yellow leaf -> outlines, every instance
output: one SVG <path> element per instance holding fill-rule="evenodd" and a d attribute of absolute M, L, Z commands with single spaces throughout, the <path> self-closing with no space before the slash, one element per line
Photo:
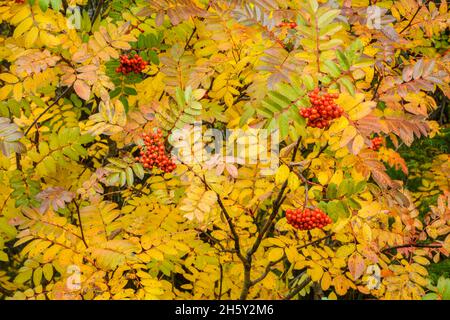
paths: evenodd
<path fill-rule="evenodd" d="M 294 191 L 299 187 L 300 183 L 299 179 L 295 173 L 294 172 L 290 172 L 288 180 L 288 185 L 290 189 L 290 190 Z"/>
<path fill-rule="evenodd" d="M 13 88 L 13 96 L 15 100 L 20 101 L 22 97 L 23 90 L 22 90 L 23 88 L 21 83 L 16 83 Z"/>
<path fill-rule="evenodd" d="M 4 81 L 8 83 L 16 83 L 20 80 L 14 75 L 9 73 L 3 73 L 1 74 L 0 75 L 0 80 Z"/>
<path fill-rule="evenodd" d="M 46 280 L 49 281 L 52 279 L 53 275 L 53 268 L 52 264 L 45 264 L 42 269 L 43 269 L 43 274 Z"/>
<path fill-rule="evenodd" d="M 364 140 L 362 136 L 361 135 L 357 135 L 353 141 L 352 148 L 352 153 L 355 155 L 357 155 L 360 151 L 364 145 Z"/>
<path fill-rule="evenodd" d="M 331 277 L 329 273 L 327 272 L 325 272 L 322 277 L 321 284 L 322 290 L 326 291 L 327 290 L 328 290 L 331 284 Z"/>
<path fill-rule="evenodd" d="M 0 101 L 6 99 L 10 93 L 12 91 L 13 87 L 12 85 L 6 85 L 0 88 Z"/>
<path fill-rule="evenodd" d="M 312 280 L 316 282 L 320 280 L 324 272 L 321 266 L 315 264 L 313 268 L 307 270 L 307 272 L 311 277 Z"/>
<path fill-rule="evenodd" d="M 418 256 L 417 255 L 413 257 L 413 260 L 418 263 L 422 265 L 428 265 L 430 264 L 429 260 L 424 257 Z"/>
<path fill-rule="evenodd" d="M 58 38 L 52 34 L 49 33 L 43 30 L 42 29 L 39 33 L 39 37 L 43 44 L 48 45 L 46 46 L 53 47 L 59 45 L 60 42 Z"/>
<path fill-rule="evenodd" d="M 350 111 L 348 113 L 350 117 L 351 120 L 355 121 L 360 119 L 371 113 L 372 109 L 376 106 L 376 102 L 372 101 L 367 101 L 358 105 Z"/>
<path fill-rule="evenodd" d="M 27 34 L 25 38 L 25 45 L 27 48 L 31 48 L 34 44 L 38 36 L 39 31 L 37 27 L 33 26 L 29 32 Z"/>
<path fill-rule="evenodd" d="M 320 171 L 317 177 L 320 184 L 322 185 L 326 185 L 328 181 L 328 174 L 326 172 L 322 171 Z"/>
<path fill-rule="evenodd" d="M 333 135 L 340 132 L 346 128 L 347 128 L 349 124 L 347 118 L 343 117 L 340 117 L 338 120 L 334 121 L 328 130 L 329 135 Z"/>
<path fill-rule="evenodd" d="M 339 295 L 345 295 L 348 289 L 348 285 L 346 279 L 344 275 L 340 275 L 333 279 L 333 283 L 335 288 L 336 293 Z"/>
<path fill-rule="evenodd" d="M 338 248 L 336 252 L 336 257 L 340 258 L 344 258 L 348 256 L 354 252 L 355 250 L 355 245 L 353 244 L 347 244 L 349 245 L 345 245 Z"/>
<path fill-rule="evenodd" d="M 163 253 L 155 248 L 149 249 L 146 253 L 152 258 L 159 261 L 163 261 L 164 260 L 164 256 Z"/>
<path fill-rule="evenodd" d="M 331 184 L 332 183 L 336 184 L 338 186 L 342 182 L 343 178 L 343 171 L 339 169 L 333 174 L 333 175 L 329 183 Z"/>
<path fill-rule="evenodd" d="M 350 125 L 345 128 L 343 132 L 340 144 L 341 147 L 343 147 L 349 143 L 354 137 L 357 133 L 357 132 L 355 127 Z"/>
<path fill-rule="evenodd" d="M 285 182 L 288 177 L 290 172 L 289 168 L 285 165 L 283 163 L 278 169 L 275 176 L 275 181 L 277 185 L 279 185 Z"/>
<path fill-rule="evenodd" d="M 11 19 L 10 22 L 12 25 L 16 25 L 27 17 L 31 14 L 30 8 L 32 7 L 28 5 L 25 5 L 27 6 L 23 6 Z"/>
<path fill-rule="evenodd" d="M 362 228 L 363 236 L 365 240 L 365 241 L 370 242 L 372 239 L 372 231 L 369 225 L 365 223 L 364 224 Z"/>
<path fill-rule="evenodd" d="M 224 101 L 226 105 L 226 106 L 231 107 L 232 107 L 234 100 L 233 95 L 229 92 L 227 92 L 224 96 Z"/>
<path fill-rule="evenodd" d="M 268 253 L 268 260 L 272 262 L 272 261 L 276 261 L 282 258 L 283 254 L 284 254 L 284 250 L 281 248 L 271 248 Z"/>
<path fill-rule="evenodd" d="M 295 247 L 288 247 L 290 248 L 285 248 L 285 252 L 288 259 L 291 264 L 295 263 L 299 254 L 298 253 Z"/>
<path fill-rule="evenodd" d="M 14 38 L 18 38 L 19 37 L 30 28 L 33 24 L 33 19 L 30 17 L 28 17 L 19 24 L 15 29 L 13 35 Z"/>

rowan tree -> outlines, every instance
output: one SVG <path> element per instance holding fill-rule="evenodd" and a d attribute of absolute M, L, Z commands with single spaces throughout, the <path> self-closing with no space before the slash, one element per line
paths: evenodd
<path fill-rule="evenodd" d="M 438 282 L 429 270 L 448 260 L 450 245 L 449 141 L 450 55 L 448 41 L 449 13 L 446 1 L 402 0 L 398 1 L 238 0 L 111 0 L 0 0 L 0 298 L 7 299 L 414 299 L 448 299 L 450 284 L 444 273 Z M 248 158 L 267 155 L 269 150 L 253 140 L 261 130 L 277 132 L 278 166 L 274 169 L 261 162 L 249 163 Z M 191 142 L 178 156 L 174 155 L 180 132 Z M 239 142 L 249 147 L 242 153 L 226 154 L 226 146 Z M 214 129 L 223 135 L 225 144 L 217 146 L 207 133 Z"/>

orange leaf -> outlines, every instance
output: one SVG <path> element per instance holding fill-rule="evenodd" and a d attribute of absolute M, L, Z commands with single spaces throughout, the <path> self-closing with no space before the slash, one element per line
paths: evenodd
<path fill-rule="evenodd" d="M 365 263 L 363 258 L 360 254 L 355 252 L 349 259 L 348 262 L 348 267 L 350 272 L 354 279 L 355 280 L 356 280 L 364 273 L 365 267 Z"/>
<path fill-rule="evenodd" d="M 91 90 L 87 83 L 79 79 L 75 81 L 74 85 L 74 89 L 77 95 L 84 100 L 88 100 L 89 99 Z"/>

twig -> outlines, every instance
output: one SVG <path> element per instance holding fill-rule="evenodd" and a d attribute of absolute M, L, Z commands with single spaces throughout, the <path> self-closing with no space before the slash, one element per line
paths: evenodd
<path fill-rule="evenodd" d="M 197 28 L 195 25 L 184 47 L 184 51 L 188 48 L 189 44 L 193 37 L 197 29 Z"/>
<path fill-rule="evenodd" d="M 240 248 L 240 240 L 233 223 L 231 217 L 223 204 L 223 203 L 219 194 L 209 186 L 205 179 L 195 172 L 192 167 L 191 167 L 180 160 L 181 163 L 183 164 L 200 179 L 207 189 L 212 191 L 216 194 L 218 203 L 226 219 L 233 237 L 234 243 L 235 241 L 235 247 L 236 253 L 241 261 L 245 264 L 248 262 L 242 254 Z"/>
<path fill-rule="evenodd" d="M 92 24 L 94 24 L 101 11 L 101 7 L 103 6 L 104 0 L 100 0 L 98 4 L 97 5 L 95 12 L 92 19 Z"/>
<path fill-rule="evenodd" d="M 284 258 L 284 256 L 282 256 L 282 257 L 275 261 L 270 262 L 266 267 L 265 270 L 261 276 L 257 278 L 252 281 L 251 282 L 251 286 L 252 286 L 265 279 L 268 274 L 271 270 L 272 267 L 283 260 Z"/>
<path fill-rule="evenodd" d="M 81 238 L 86 248 L 88 248 L 87 242 L 86 242 L 83 229 L 81 217 L 80 213 L 79 206 L 75 200 L 71 201 L 75 204 L 77 212 L 78 219 L 79 221 L 79 225 L 81 233 Z"/>
<path fill-rule="evenodd" d="M 223 281 L 223 267 L 221 263 L 220 262 L 219 260 L 220 279 L 219 284 L 219 289 L 218 300 L 221 300 L 222 295 Z"/>
<path fill-rule="evenodd" d="M 413 16 L 409 22 L 399 33 L 400 34 L 402 33 L 410 27 L 413 21 L 421 9 L 423 5 L 423 4 L 419 6 Z"/>
<path fill-rule="evenodd" d="M 386 248 L 380 251 L 383 253 L 387 251 L 402 248 L 408 248 L 412 247 L 425 248 L 441 248 L 442 246 L 443 245 L 438 245 L 420 244 L 403 244 L 405 245 L 400 245 Z"/>
<path fill-rule="evenodd" d="M 25 132 L 24 135 L 26 136 L 34 125 L 38 122 L 40 118 L 54 106 L 59 100 L 60 99 L 65 96 L 65 95 L 72 87 L 73 86 L 69 86 L 57 97 L 55 99 L 52 104 L 49 105 L 45 110 L 41 112 L 38 116 L 29 127 Z"/>
<path fill-rule="evenodd" d="M 316 244 L 331 237 L 332 237 L 333 233 L 331 233 L 323 237 L 308 243 L 300 246 L 296 248 L 298 249 L 296 250 L 299 250 L 306 247 Z"/>
<path fill-rule="evenodd" d="M 273 205 L 273 208 L 272 213 L 266 223 L 263 227 L 257 238 L 255 242 L 251 248 L 247 253 L 247 258 L 255 253 L 259 246 L 262 240 L 269 228 L 277 214 L 280 206 L 281 206 L 284 192 L 287 186 L 288 182 L 287 179 L 282 186 L 276 199 Z M 291 162 L 294 161 L 298 150 L 301 139 L 301 137 L 300 136 L 297 140 L 293 153 L 291 160 Z"/>
<path fill-rule="evenodd" d="M 308 276 L 303 282 L 289 293 L 284 297 L 285 300 L 289 300 L 296 296 L 297 294 L 311 282 L 311 278 Z"/>

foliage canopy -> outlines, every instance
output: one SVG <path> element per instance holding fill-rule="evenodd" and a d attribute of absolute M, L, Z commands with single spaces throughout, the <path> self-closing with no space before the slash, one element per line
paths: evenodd
<path fill-rule="evenodd" d="M 186 0 L 66 0 L 0 0 L 0 298 L 27 299 L 272 299 L 313 298 L 441 299 L 450 297 L 450 281 L 429 276 L 442 259 L 446 264 L 450 249 L 450 224 L 448 100 L 450 96 L 450 54 L 448 43 L 449 12 L 446 1 L 380 1 L 376 1 Z M 178 162 L 175 171 L 164 172 L 154 167 L 146 168 L 136 159 L 143 144 L 142 134 L 161 128 L 167 153 L 171 150 L 176 129 L 190 133 L 193 150 L 199 141 L 192 124 L 200 122 L 202 134 L 211 128 L 222 130 L 279 129 L 280 167 L 271 175 L 262 175 L 260 164 L 223 162 L 201 149 L 205 161 L 190 163 Z M 310 106 L 307 94 L 317 87 L 339 95 L 336 102 L 344 112 L 326 128 L 312 128 L 299 111 Z M 319 208 L 332 219 L 332 224 L 310 230 L 297 230 L 286 221 L 286 209 Z M 137 55 L 149 64 L 128 73 L 119 57 Z M 379 150 L 370 147 L 375 136 L 383 138 Z M 243 137 L 230 135 L 225 140 L 228 145 Z M 212 139 L 203 138 L 211 149 Z M 249 153 L 262 152 L 251 147 Z"/>

